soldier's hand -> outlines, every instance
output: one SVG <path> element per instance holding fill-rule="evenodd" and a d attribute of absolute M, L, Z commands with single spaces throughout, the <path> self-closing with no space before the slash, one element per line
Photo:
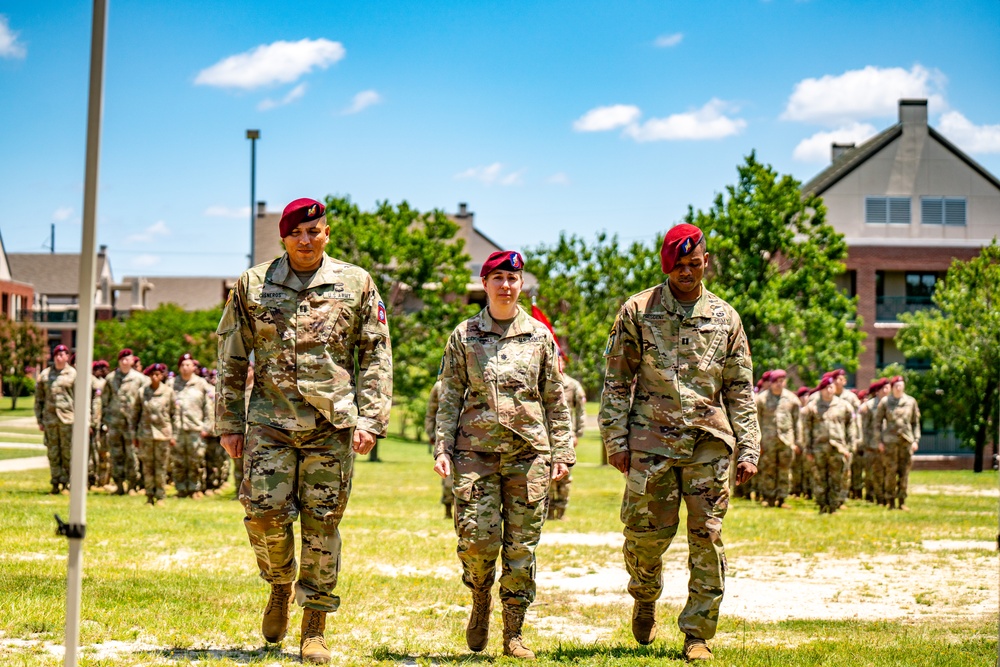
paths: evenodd
<path fill-rule="evenodd" d="M 208 437 L 208 432 L 203 430 L 201 431 L 200 432 L 200 437 L 204 438 Z"/>
<path fill-rule="evenodd" d="M 757 466 L 747 461 L 737 463 L 736 480 L 737 485 L 741 485 L 750 480 L 758 471 Z"/>
<path fill-rule="evenodd" d="M 624 474 L 628 474 L 629 462 L 629 452 L 620 452 L 610 456 L 608 459 L 609 464 Z"/>
<path fill-rule="evenodd" d="M 555 482 L 563 479 L 569 475 L 569 468 L 567 464 L 563 463 L 554 463 L 552 470 L 552 478 Z"/>
<path fill-rule="evenodd" d="M 168 444 L 170 447 L 174 447 L 176 445 L 176 441 L 174 438 L 170 438 L 172 439 L 169 439 Z"/>
<path fill-rule="evenodd" d="M 244 443 L 244 438 L 243 434 L 234 433 L 232 434 L 223 434 L 220 438 L 220 444 L 233 459 L 239 458 L 243 455 Z"/>
<path fill-rule="evenodd" d="M 43 431 L 45 430 L 43 425 L 39 425 L 39 431 L 45 432 Z"/>
<path fill-rule="evenodd" d="M 363 455 L 367 454 L 372 450 L 376 443 L 376 437 L 371 433 L 363 430 L 355 429 L 353 437 L 353 450 L 357 453 Z"/>
<path fill-rule="evenodd" d="M 884 443 L 883 442 L 879 442 L 877 448 L 880 453 L 884 453 L 885 449 Z"/>
<path fill-rule="evenodd" d="M 451 458 L 446 454 L 440 454 L 435 461 L 434 470 L 440 477 L 445 478 L 451 475 Z"/>

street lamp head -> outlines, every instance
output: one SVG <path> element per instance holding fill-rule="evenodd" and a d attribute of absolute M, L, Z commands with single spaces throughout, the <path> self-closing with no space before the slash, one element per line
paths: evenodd
<path fill-rule="evenodd" d="M 256 129 L 248 129 L 246 132 L 246 138 L 254 140 L 260 138 L 260 131 Z"/>

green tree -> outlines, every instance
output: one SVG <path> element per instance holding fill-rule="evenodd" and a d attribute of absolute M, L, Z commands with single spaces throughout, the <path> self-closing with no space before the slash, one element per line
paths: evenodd
<path fill-rule="evenodd" d="M 838 289 L 835 278 L 844 273 L 847 248 L 844 238 L 825 222 L 826 208 L 816 195 L 802 195 L 799 182 L 758 161 L 754 152 L 738 168 L 738 181 L 721 192 L 707 211 L 689 209 L 685 221 L 701 228 L 707 235 L 711 269 L 706 281 L 710 289 L 731 304 L 740 313 L 750 344 L 757 374 L 768 368 L 786 368 L 805 382 L 814 383 L 821 372 L 839 365 L 855 371 L 864 336 L 856 312 L 857 301 Z"/>
<path fill-rule="evenodd" d="M 155 309 L 148 311 L 134 311 L 126 320 L 104 320 L 96 322 L 94 359 L 107 359 L 114 369 L 119 350 L 130 347 L 146 366 L 152 363 L 163 363 L 175 371 L 178 358 L 185 352 L 190 352 L 202 365 L 215 366 L 217 354 L 217 337 L 215 332 L 222 313 L 221 305 L 215 309 L 196 311 L 186 311 L 176 304 L 162 304 Z"/>
<path fill-rule="evenodd" d="M 934 308 L 899 316 L 906 326 L 896 335 L 897 345 L 906 356 L 930 359 L 932 367 L 928 374 L 944 392 L 936 398 L 935 426 L 952 426 L 963 444 L 975 450 L 975 470 L 980 473 L 984 468 L 983 455 L 987 442 L 995 439 L 998 427 L 997 416 L 1000 400 L 1000 290 L 1000 247 L 995 239 L 977 257 L 967 261 L 954 260 L 943 281 L 938 283 L 933 298 Z"/>
<path fill-rule="evenodd" d="M 31 321 L 13 322 L 4 315 L 0 315 L 0 362 L 5 382 L 10 390 L 12 399 L 12 408 L 16 409 L 17 399 L 34 386 L 28 375 L 43 362 L 46 350 L 46 335 Z"/>
<path fill-rule="evenodd" d="M 404 202 L 394 206 L 387 201 L 378 202 L 374 211 L 363 211 L 348 198 L 331 196 L 326 198 L 328 222 L 331 230 L 327 251 L 333 257 L 359 266 L 371 272 L 385 303 L 393 349 L 394 396 L 402 409 L 401 431 L 414 422 L 419 440 L 426 403 L 426 396 L 435 382 L 445 344 L 453 328 L 476 311 L 463 300 L 470 278 L 463 238 L 456 238 L 459 226 L 438 209 L 424 214 Z"/>

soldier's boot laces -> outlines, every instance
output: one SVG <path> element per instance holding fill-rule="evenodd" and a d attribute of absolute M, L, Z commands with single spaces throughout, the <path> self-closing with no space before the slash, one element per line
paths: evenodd
<path fill-rule="evenodd" d="M 305 608 L 303 613 L 300 648 L 300 656 L 303 662 L 318 664 L 328 663 L 331 659 L 331 653 L 324 636 L 327 612 L 313 609 Z"/>
<path fill-rule="evenodd" d="M 261 627 L 262 635 L 267 642 L 274 643 L 281 642 L 286 635 L 289 623 L 289 610 L 291 601 L 292 583 L 272 584 L 270 595 L 263 616 Z"/>
<path fill-rule="evenodd" d="M 688 635 L 686 635 L 683 650 L 684 659 L 688 661 L 703 660 L 714 660 L 714 657 L 705 640 Z"/>
<path fill-rule="evenodd" d="M 653 642 L 656 636 L 657 630 L 657 626 L 655 618 L 655 602 L 644 602 L 636 600 L 634 603 L 632 615 L 632 633 L 637 642 L 642 645 L 647 645 Z"/>
<path fill-rule="evenodd" d="M 525 644 L 521 633 L 524 619 L 525 609 L 518 607 L 511 607 L 505 606 L 503 610 L 503 655 L 528 660 L 536 660 L 536 655 Z"/>
<path fill-rule="evenodd" d="M 473 592 L 473 604 L 466 630 L 466 637 L 468 648 L 474 652 L 482 651 L 487 647 L 489 636 L 489 624 L 492 605 L 492 601 L 490 589 Z"/>

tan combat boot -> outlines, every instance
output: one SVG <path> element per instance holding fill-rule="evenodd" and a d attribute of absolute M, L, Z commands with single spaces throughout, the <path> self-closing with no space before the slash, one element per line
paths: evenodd
<path fill-rule="evenodd" d="M 683 650 L 683 654 L 686 661 L 705 660 L 714 660 L 714 657 L 705 640 L 688 635 L 686 635 Z"/>
<path fill-rule="evenodd" d="M 329 662 L 331 658 L 331 653 L 324 636 L 327 612 L 307 608 L 303 609 L 303 616 L 301 629 L 300 654 L 302 661 L 317 664 L 324 664 Z"/>
<path fill-rule="evenodd" d="M 261 627 L 261 631 L 265 640 L 270 643 L 280 643 L 286 635 L 289 623 L 289 610 L 291 601 L 292 583 L 282 583 L 280 584 L 272 584 L 271 591 L 263 616 Z"/>
<path fill-rule="evenodd" d="M 474 652 L 481 652 L 487 647 L 489 636 L 489 625 L 492 606 L 492 602 L 490 589 L 488 589 L 473 592 L 473 604 L 466 630 L 467 646 Z"/>
<path fill-rule="evenodd" d="M 645 602 L 635 600 L 632 615 L 632 633 L 637 642 L 641 645 L 647 645 L 653 642 L 656 636 L 657 628 L 655 617 L 655 601 Z"/>
<path fill-rule="evenodd" d="M 535 660 L 537 656 L 524 643 L 521 633 L 525 612 L 524 608 L 505 605 L 503 609 L 503 655 L 528 660 Z"/>

